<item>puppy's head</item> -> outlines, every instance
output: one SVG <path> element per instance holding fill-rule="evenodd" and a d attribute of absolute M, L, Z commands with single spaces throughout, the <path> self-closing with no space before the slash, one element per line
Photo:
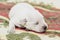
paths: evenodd
<path fill-rule="evenodd" d="M 26 24 L 26 28 L 37 32 L 45 32 L 48 27 L 48 26 L 43 17 L 38 21 L 34 22 L 27 22 Z"/>

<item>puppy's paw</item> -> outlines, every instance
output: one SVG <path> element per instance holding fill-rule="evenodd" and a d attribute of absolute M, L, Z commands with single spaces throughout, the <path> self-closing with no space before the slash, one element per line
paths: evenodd
<path fill-rule="evenodd" d="M 9 30 L 6 32 L 10 33 L 8 34 L 15 33 L 15 30 Z"/>

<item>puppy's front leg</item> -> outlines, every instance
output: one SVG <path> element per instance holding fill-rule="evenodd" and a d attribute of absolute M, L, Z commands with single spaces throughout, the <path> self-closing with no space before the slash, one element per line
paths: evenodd
<path fill-rule="evenodd" d="M 10 19 L 9 23 L 8 32 L 10 33 L 14 33 L 15 31 L 15 25 L 14 24 Z"/>

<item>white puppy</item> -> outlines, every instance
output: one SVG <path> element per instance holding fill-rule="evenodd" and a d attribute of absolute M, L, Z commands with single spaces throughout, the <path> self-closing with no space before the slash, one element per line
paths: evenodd
<path fill-rule="evenodd" d="M 19 3 L 17 4 L 11 8 L 10 12 L 9 13 L 9 19 L 10 17 L 9 26 L 9 30 L 8 31 L 12 33 L 15 31 L 15 25 L 21 28 L 22 27 L 26 27 L 26 29 L 32 30 L 38 32 L 44 32 L 46 30 L 47 26 L 47 25 L 42 14 L 38 11 L 31 5 L 27 3 Z"/>

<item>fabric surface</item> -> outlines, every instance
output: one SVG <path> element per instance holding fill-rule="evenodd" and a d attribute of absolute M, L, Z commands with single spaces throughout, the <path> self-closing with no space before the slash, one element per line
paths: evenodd
<path fill-rule="evenodd" d="M 48 25 L 48 30 L 51 30 L 52 31 L 52 30 L 55 30 L 56 31 L 56 30 L 59 31 L 59 33 L 56 32 L 52 32 L 50 33 L 50 32 L 42 33 L 42 34 L 41 33 L 36 33 L 37 32 L 27 31 L 27 33 L 31 33 L 31 34 L 37 35 L 39 37 L 41 38 L 39 40 L 41 39 L 41 40 L 60 40 L 60 12 L 58 11 L 57 13 L 56 11 L 53 12 L 52 10 L 51 11 L 48 11 L 37 7 L 36 8 L 38 11 L 41 12 L 42 14 L 45 17 L 45 19 Z M 11 5 L 10 6 L 4 5 L 3 4 L 0 4 L 0 16 L 6 17 L 7 19 L 9 19 L 8 14 L 10 9 L 12 7 Z M 2 26 L 0 25 L 0 40 L 5 40 L 6 39 L 7 40 L 7 38 L 6 35 L 2 35 L 5 34 L 6 31 L 8 30 L 6 28 L 4 28 L 5 26 L 3 25 Z M 19 32 L 26 32 L 26 31 L 23 30 L 21 31 L 20 29 L 16 31 L 16 33 L 19 33 Z M 3 21 L 0 19 L 0 24 Z M 29 38 L 29 36 L 26 36 L 26 38 L 25 38 L 26 39 L 26 38 Z M 27 40 L 30 40 L 30 39 L 27 39 Z M 4 19 L 3 22 L 4 22 Z M 3 27 L 1 28 L 1 27 Z M 27 35 L 29 35 L 27 34 Z M 34 39 L 33 40 L 34 40 Z"/>

